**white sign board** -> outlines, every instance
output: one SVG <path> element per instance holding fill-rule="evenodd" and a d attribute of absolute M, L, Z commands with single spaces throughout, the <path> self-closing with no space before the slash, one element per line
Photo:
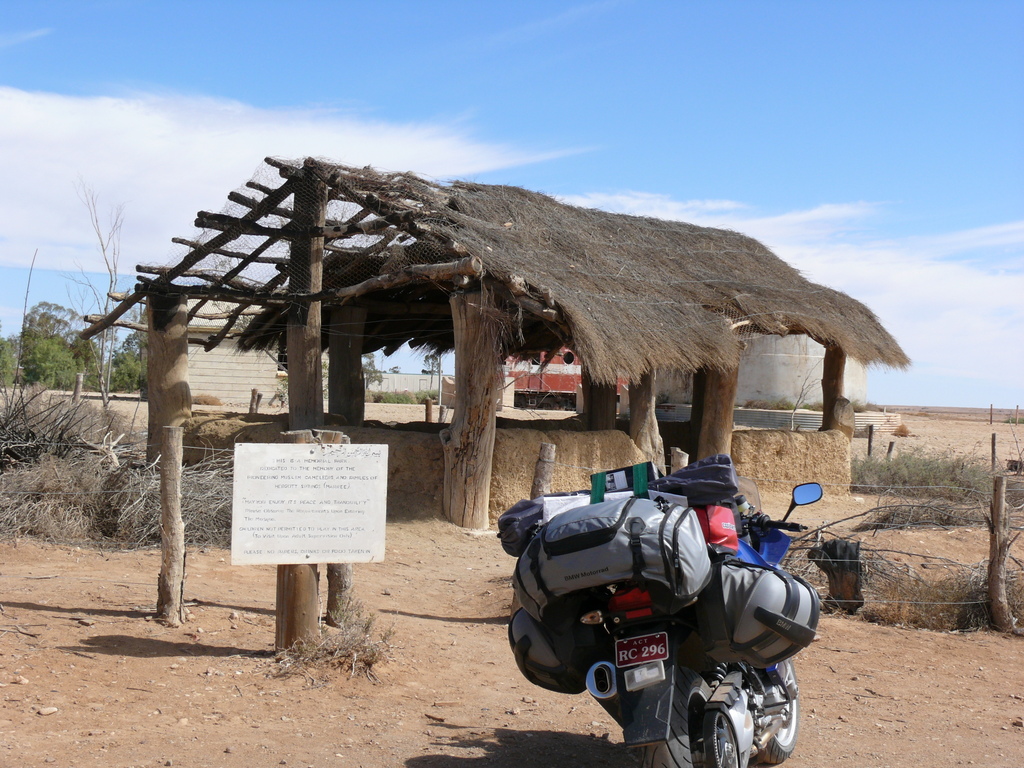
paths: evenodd
<path fill-rule="evenodd" d="M 311 444 L 235 444 L 231 564 L 283 564 L 376 562 L 384 559 L 387 479 L 387 445 Z"/>

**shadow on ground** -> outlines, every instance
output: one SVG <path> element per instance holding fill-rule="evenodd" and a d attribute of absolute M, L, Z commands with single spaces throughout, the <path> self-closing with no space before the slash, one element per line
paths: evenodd
<path fill-rule="evenodd" d="M 452 726 L 451 731 L 462 731 L 448 737 L 436 735 L 434 745 L 445 754 L 427 754 L 408 759 L 405 763 L 406 768 L 471 768 L 475 766 L 491 768 L 523 768 L 529 766 L 557 766 L 561 768 L 591 768 L 596 765 L 611 768 L 632 768 L 638 764 L 634 753 L 620 743 L 613 743 L 603 738 L 559 731 L 516 731 L 498 728 L 489 736 L 476 731 L 468 732 L 464 729 Z M 459 750 L 474 751 L 473 755 L 459 755 Z"/>

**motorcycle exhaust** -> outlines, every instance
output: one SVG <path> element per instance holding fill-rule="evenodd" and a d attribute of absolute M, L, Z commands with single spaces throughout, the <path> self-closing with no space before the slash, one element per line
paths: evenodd
<path fill-rule="evenodd" d="M 595 699 L 602 700 L 613 699 L 618 695 L 616 679 L 616 669 L 610 662 L 601 661 L 594 664 L 589 670 L 586 677 L 586 686 L 588 691 Z"/>

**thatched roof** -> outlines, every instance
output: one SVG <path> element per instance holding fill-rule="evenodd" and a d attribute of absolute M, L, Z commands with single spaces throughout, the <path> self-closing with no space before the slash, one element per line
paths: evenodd
<path fill-rule="evenodd" d="M 261 199 L 232 193 L 234 207 L 219 215 L 200 213 L 196 225 L 221 230 L 181 242 L 189 249 L 175 268 L 146 268 L 159 276 L 139 284 L 138 292 L 173 291 L 239 302 L 238 316 L 211 343 L 237 332 L 245 348 L 277 345 L 288 301 L 311 299 L 290 289 L 287 242 L 300 229 L 287 202 L 302 178 L 324 181 L 328 194 L 323 289 L 317 296 L 327 307 L 345 302 L 363 302 L 368 311 L 364 351 L 392 350 L 404 343 L 435 350 L 452 349 L 454 332 L 446 309 L 451 291 L 481 288 L 495 292 L 509 311 L 497 320 L 503 324 L 504 353 L 525 356 L 566 345 L 581 355 L 596 381 L 610 383 L 618 377 L 634 380 L 649 369 L 721 368 L 737 364 L 744 335 L 805 333 L 826 346 L 836 346 L 863 363 L 903 367 L 910 361 L 867 306 L 838 291 L 810 282 L 757 241 L 736 232 L 570 206 L 545 195 L 514 187 L 460 182 L 442 185 L 407 173 L 391 174 L 312 160 L 284 163 L 267 159 L 286 181 L 276 186 L 255 181 L 246 185 L 263 193 Z"/>

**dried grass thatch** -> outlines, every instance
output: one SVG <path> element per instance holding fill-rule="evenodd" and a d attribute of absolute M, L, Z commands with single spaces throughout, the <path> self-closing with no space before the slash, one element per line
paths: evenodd
<path fill-rule="evenodd" d="M 347 302 L 367 309 L 362 351 L 393 351 L 405 343 L 428 350 L 450 350 L 454 344 L 448 298 L 452 291 L 484 289 L 500 298 L 503 355 L 522 357 L 568 345 L 579 353 L 594 381 L 634 380 L 654 369 L 726 368 L 737 364 L 744 335 L 804 333 L 864 363 L 903 367 L 910 361 L 868 307 L 840 292 L 808 281 L 758 241 L 738 233 L 679 222 L 618 214 L 566 205 L 549 196 L 515 187 L 461 182 L 439 184 L 408 173 L 389 174 L 309 159 L 302 162 L 266 161 L 285 181 L 256 176 L 221 214 L 200 213 L 197 225 L 210 229 L 193 239 L 175 241 L 187 248 L 178 265 L 143 269 L 157 278 L 145 278 L 124 304 L 86 333 L 96 332 L 147 293 L 186 292 L 189 296 L 237 303 L 237 310 L 216 315 L 220 330 L 206 342 L 209 349 L 231 334 L 240 335 L 240 349 L 272 349 L 280 345 L 289 305 L 318 299 L 326 310 Z M 323 291 L 305 294 L 290 261 L 289 239 L 315 230 L 324 234 Z M 323 230 L 315 229 L 295 211 L 314 189 L 327 190 L 327 218 Z M 194 318 L 202 318 L 202 300 L 189 310 Z M 345 333 L 325 323 L 325 345 L 330 333 Z"/>

